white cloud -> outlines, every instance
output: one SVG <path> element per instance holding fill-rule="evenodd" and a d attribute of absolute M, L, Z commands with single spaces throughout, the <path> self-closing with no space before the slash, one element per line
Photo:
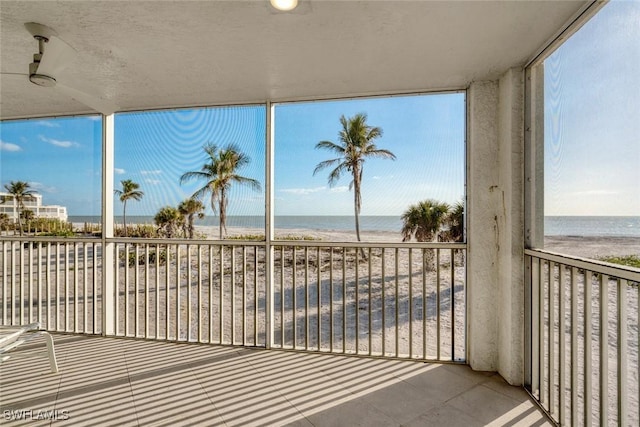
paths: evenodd
<path fill-rule="evenodd" d="M 373 176 L 372 179 L 375 180 L 381 180 L 385 179 L 386 180 L 392 179 L 395 177 L 392 175 L 389 175 L 385 176 Z"/>
<path fill-rule="evenodd" d="M 119 168 L 114 168 L 114 172 L 117 174 L 121 175 L 125 173 L 125 169 Z"/>
<path fill-rule="evenodd" d="M 47 121 L 43 120 L 35 123 L 41 126 L 53 128 L 59 128 L 60 126 L 59 124 L 51 121 Z"/>
<path fill-rule="evenodd" d="M 162 170 L 142 170 L 139 172 L 143 175 L 158 175 L 162 174 Z"/>
<path fill-rule="evenodd" d="M 55 146 L 63 148 L 77 147 L 79 144 L 75 142 L 71 141 L 67 141 L 59 140 L 51 138 L 48 138 L 40 134 L 39 138 L 43 141 Z"/>
<path fill-rule="evenodd" d="M 327 188 L 323 186 L 322 187 L 308 188 L 297 188 L 283 189 L 279 190 L 280 192 L 298 195 L 305 195 L 319 192 L 323 191 Z"/>
<path fill-rule="evenodd" d="M 153 179 L 145 179 L 144 181 L 147 183 L 154 185 L 157 185 L 161 183 L 161 180 Z"/>
<path fill-rule="evenodd" d="M 48 186 L 42 183 L 38 182 L 30 182 L 30 186 L 38 192 L 47 193 L 56 193 L 58 192 L 57 188 L 52 186 Z"/>
<path fill-rule="evenodd" d="M 601 190 L 596 189 L 592 190 L 578 191 L 571 193 L 569 193 L 573 196 L 577 196 L 581 197 L 588 196 L 600 196 L 615 195 L 620 194 L 620 191 L 614 190 Z"/>
<path fill-rule="evenodd" d="M 339 186 L 337 187 L 331 188 L 331 190 L 329 190 L 333 193 L 341 193 L 350 191 L 348 186 Z"/>
<path fill-rule="evenodd" d="M 21 147 L 16 144 L 11 143 L 2 141 L 0 139 L 0 151 L 4 151 L 15 152 L 20 151 L 23 149 Z"/>

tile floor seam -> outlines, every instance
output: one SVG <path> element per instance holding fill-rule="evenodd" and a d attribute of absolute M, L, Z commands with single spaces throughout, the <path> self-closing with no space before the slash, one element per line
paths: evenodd
<path fill-rule="evenodd" d="M 298 414 L 310 424 L 315 426 L 304 414 L 298 407 L 289 400 L 286 395 L 282 394 L 280 390 L 272 385 L 270 381 L 266 378 L 264 376 L 261 371 L 257 369 L 255 365 L 251 362 L 250 358 L 246 358 L 246 363 L 250 365 L 256 373 L 258 373 L 263 380 L 268 383 L 273 390 L 288 403 L 291 407 L 295 409 Z M 243 355 L 240 353 L 240 357 L 244 359 Z"/>
<path fill-rule="evenodd" d="M 58 385 L 56 389 L 56 394 L 54 399 L 53 408 L 55 414 L 57 406 L 61 388 L 62 382 L 62 377 L 64 374 L 61 368 L 66 360 L 67 356 L 67 352 L 63 352 L 62 358 L 59 358 L 56 353 L 56 361 L 60 363 L 57 364 L 59 369 L 57 374 L 58 376 Z M 51 420 L 49 426 L 53 426 L 53 420 Z M 54 349 L 55 347 L 55 339 L 54 341 Z"/>
<path fill-rule="evenodd" d="M 140 422 L 138 416 L 138 412 L 136 402 L 135 395 L 131 381 L 131 378 L 128 365 L 127 360 L 126 350 L 123 350 L 122 354 L 123 354 L 124 363 L 127 377 L 127 381 L 129 386 L 130 393 L 132 401 L 133 407 L 134 412 L 136 420 L 136 426 L 140 427 Z"/>
<path fill-rule="evenodd" d="M 202 390 L 213 407 L 217 415 L 222 421 L 224 426 L 228 426 L 228 425 L 224 418 L 215 404 L 215 403 L 212 398 L 209 394 L 207 390 L 204 386 L 200 380 L 200 379 L 192 369 L 194 365 L 190 364 L 188 366 L 189 371 L 194 377 L 196 381 Z"/>

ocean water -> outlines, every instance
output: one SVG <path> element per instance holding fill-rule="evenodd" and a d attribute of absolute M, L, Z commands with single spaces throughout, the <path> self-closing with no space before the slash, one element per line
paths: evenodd
<path fill-rule="evenodd" d="M 544 221 L 545 235 L 550 236 L 564 235 L 571 236 L 605 236 L 640 237 L 640 216 L 547 216 Z M 298 229 L 347 231 L 354 230 L 354 216 L 275 216 L 275 229 Z M 360 216 L 361 231 L 381 231 L 400 232 L 402 225 L 401 216 Z M 227 227 L 241 227 L 260 228 L 264 227 L 264 216 L 230 216 L 227 221 Z M 127 216 L 127 223 L 153 224 L 153 217 L 147 216 Z M 98 223 L 101 218 L 97 216 L 69 216 L 69 222 L 89 222 Z M 218 226 L 218 217 L 207 217 L 196 221 L 196 225 L 213 226 Z M 121 223 L 121 217 L 117 216 L 115 219 L 117 223 Z"/>

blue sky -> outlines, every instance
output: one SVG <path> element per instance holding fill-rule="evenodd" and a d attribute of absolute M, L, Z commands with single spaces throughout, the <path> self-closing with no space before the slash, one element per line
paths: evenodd
<path fill-rule="evenodd" d="M 640 69 L 640 2 L 613 1 L 545 61 L 545 123 L 547 146 L 545 157 L 545 215 L 640 215 Z M 275 106 L 275 215 L 353 215 L 353 193 L 348 191 L 350 177 L 346 176 L 332 189 L 327 182 L 328 169 L 313 176 L 314 166 L 332 156 L 330 152 L 313 149 L 323 139 L 337 142 L 340 115 L 368 114 L 368 124 L 384 129 L 377 145 L 393 152 L 398 160 L 370 159 L 365 163 L 362 214 L 367 215 L 399 215 L 411 204 L 429 197 L 452 203 L 464 195 L 464 93 L 448 94 L 374 98 L 337 101 L 279 104 Z M 236 107 L 126 114 L 116 114 L 115 182 L 129 178 L 141 184 L 144 200 L 127 204 L 127 215 L 154 215 L 161 206 L 175 205 L 192 194 L 199 183 L 178 184 L 181 173 L 199 169 L 205 160 L 202 145 L 236 143 L 252 160 L 240 173 L 264 183 L 265 106 Z M 101 124 L 97 116 L 8 122 L 0 124 L 0 184 L 15 180 L 26 180 L 44 197 L 44 203 L 66 205 L 70 215 L 98 215 L 100 211 Z M 264 193 L 237 186 L 231 194 L 229 215 L 261 215 L 264 210 Z M 115 215 L 121 215 L 122 204 L 115 202 Z"/>
<path fill-rule="evenodd" d="M 545 215 L 640 215 L 640 1 L 614 1 L 604 6 L 601 11 L 545 61 Z"/>

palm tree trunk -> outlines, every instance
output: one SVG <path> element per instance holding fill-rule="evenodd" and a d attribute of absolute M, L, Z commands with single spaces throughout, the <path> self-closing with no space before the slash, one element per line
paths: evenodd
<path fill-rule="evenodd" d="M 360 232 L 359 213 L 360 215 L 360 190 L 359 181 L 354 181 L 354 196 L 355 218 L 355 224 L 357 241 L 359 242 L 361 241 Z M 362 259 L 366 260 L 367 258 L 365 253 L 364 248 L 360 248 Z"/>
<path fill-rule="evenodd" d="M 127 233 L 126 214 L 126 199 L 123 203 L 123 221 L 124 233 L 124 237 L 127 237 Z"/>
<path fill-rule="evenodd" d="M 21 219 L 21 210 L 19 205 L 18 204 L 16 211 L 17 211 L 17 215 L 19 230 L 19 235 L 22 236 L 23 236 L 23 229 Z"/>

